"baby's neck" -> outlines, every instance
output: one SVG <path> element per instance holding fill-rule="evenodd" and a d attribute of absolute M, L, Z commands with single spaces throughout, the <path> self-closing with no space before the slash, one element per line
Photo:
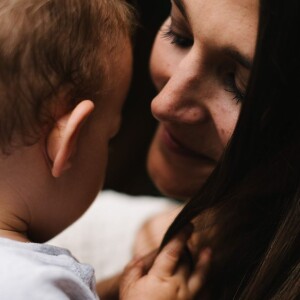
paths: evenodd
<path fill-rule="evenodd" d="M 12 210 L 10 209 L 10 205 L 4 205 L 4 203 L 0 203 L 0 237 L 6 238 L 18 241 L 25 242 L 29 242 L 27 235 L 28 225 L 24 219 L 20 216 L 16 215 L 20 212 L 17 210 Z"/>
<path fill-rule="evenodd" d="M 23 233 L 18 232 L 9 230 L 1 229 L 0 230 L 0 238 L 5 238 L 21 242 L 30 242 L 26 235 Z"/>

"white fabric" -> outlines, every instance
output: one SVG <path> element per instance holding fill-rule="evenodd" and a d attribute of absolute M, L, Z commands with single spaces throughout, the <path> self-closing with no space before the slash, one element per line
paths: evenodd
<path fill-rule="evenodd" d="M 145 196 L 140 196 L 136 197 L 118 193 L 113 191 L 103 191 L 99 195 L 91 207 L 78 221 L 68 228 L 58 236 L 48 243 L 70 249 L 73 254 L 82 262 L 90 264 L 94 267 L 97 280 L 111 276 L 122 270 L 125 265 L 130 261 L 132 247 L 137 231 L 146 220 L 155 214 L 174 207 L 174 202 L 164 198 Z"/>
<path fill-rule="evenodd" d="M 76 299 L 81 300 L 98 299 L 95 290 L 95 280 L 93 268 L 89 265 L 81 264 L 72 256 L 68 250 L 44 244 L 24 243 L 2 238 L 0 238 L 0 300 L 28 300 L 53 300 Z"/>

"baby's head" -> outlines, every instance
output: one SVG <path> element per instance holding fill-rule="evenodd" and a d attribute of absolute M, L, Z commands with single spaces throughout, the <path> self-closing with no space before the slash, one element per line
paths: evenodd
<path fill-rule="evenodd" d="M 18 232 L 35 241 L 44 241 L 55 235 L 75 220 L 87 209 L 103 183 L 107 158 L 108 143 L 118 130 L 122 105 L 126 95 L 131 75 L 131 51 L 130 40 L 133 18 L 131 9 L 121 0 L 3 0 L 0 4 L 0 162 L 0 234 L 5 231 L 1 225 L 8 222 L 7 231 Z"/>

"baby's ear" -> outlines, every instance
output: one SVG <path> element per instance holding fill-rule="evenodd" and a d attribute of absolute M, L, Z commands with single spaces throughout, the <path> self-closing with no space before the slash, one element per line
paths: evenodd
<path fill-rule="evenodd" d="M 52 167 L 51 172 L 54 177 L 60 177 L 63 173 L 63 172 L 71 167 L 71 159 L 72 155 L 75 151 L 77 146 L 77 142 L 81 127 L 85 121 L 90 115 L 94 109 L 94 105 L 92 101 L 88 100 L 82 101 L 71 111 L 62 116 L 58 119 L 56 121 L 53 128 L 48 135 L 47 142 L 47 152 L 48 156 L 52 163 Z"/>

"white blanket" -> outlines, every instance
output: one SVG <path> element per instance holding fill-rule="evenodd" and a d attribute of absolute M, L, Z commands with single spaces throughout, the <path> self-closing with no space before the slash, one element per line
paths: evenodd
<path fill-rule="evenodd" d="M 131 260 L 131 251 L 135 236 L 141 225 L 150 217 L 160 212 L 174 207 L 174 202 L 170 200 L 163 198 L 144 196 L 135 197 L 111 191 L 102 191 L 93 204 L 85 214 L 75 223 L 49 242 L 49 244 L 69 249 L 76 258 L 81 262 L 90 264 L 94 267 L 97 280 L 106 278 L 119 272 Z"/>

